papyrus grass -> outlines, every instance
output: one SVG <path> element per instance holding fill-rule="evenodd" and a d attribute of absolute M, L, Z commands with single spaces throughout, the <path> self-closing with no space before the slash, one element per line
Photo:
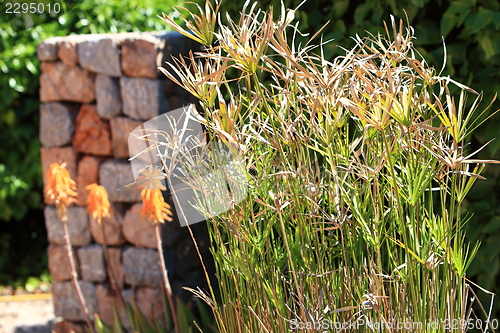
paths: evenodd
<path fill-rule="evenodd" d="M 471 309 L 474 292 L 465 276 L 478 245 L 465 243 L 463 226 L 471 216 L 463 216 L 461 204 L 485 165 L 497 161 L 476 159 L 465 141 L 478 125 L 480 94 L 436 72 L 413 47 L 413 29 L 394 20 L 384 33 L 363 38 L 355 35 L 356 46 L 333 60 L 322 57 L 322 41 L 317 33 L 307 44 L 295 43 L 294 11 L 283 8 L 279 18 L 246 3 L 238 22 L 202 27 L 203 22 L 213 22 L 212 5 L 209 18 L 202 13 L 186 26 L 197 26 L 193 39 L 205 42 L 205 50 L 188 59 L 174 62 L 176 82 L 191 92 L 205 85 L 205 90 L 199 90 L 204 125 L 211 140 L 220 141 L 243 158 L 249 186 L 247 198 L 227 212 L 209 220 L 209 226 L 220 296 L 199 294 L 212 306 L 221 332 L 319 332 L 336 330 L 322 325 L 342 324 L 346 332 L 382 331 L 391 332 L 445 332 L 445 325 L 429 326 L 434 322 L 458 323 L 457 332 L 467 332 L 467 322 L 476 315 Z M 206 30 L 213 31 L 213 39 L 199 36 Z M 455 85 L 458 95 L 451 95 L 449 85 Z M 216 68 L 213 74 L 205 69 Z"/>

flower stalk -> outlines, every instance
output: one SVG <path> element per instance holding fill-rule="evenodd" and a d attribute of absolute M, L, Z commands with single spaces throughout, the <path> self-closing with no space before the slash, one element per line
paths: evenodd
<path fill-rule="evenodd" d="M 72 180 L 66 168 L 66 163 L 58 164 L 52 162 L 47 173 L 47 179 L 46 192 L 50 199 L 55 201 L 55 205 L 62 224 L 68 258 L 70 264 L 72 283 L 80 303 L 81 309 L 91 333 L 96 333 L 90 319 L 89 311 L 78 280 L 78 276 L 74 259 L 73 254 L 72 246 L 69 234 L 67 219 L 67 207 L 75 201 L 76 191 L 76 184 L 74 180 Z"/>
<path fill-rule="evenodd" d="M 143 188 L 141 192 L 141 197 L 143 202 L 143 206 L 140 212 L 144 216 L 148 217 L 150 221 L 154 226 L 158 253 L 162 274 L 165 289 L 174 325 L 175 332 L 180 333 L 179 325 L 172 290 L 164 257 L 162 244 L 161 229 L 162 224 L 166 221 L 170 222 L 173 221 L 172 216 L 171 207 L 165 202 L 161 191 L 158 187 L 152 188 Z"/>
<path fill-rule="evenodd" d="M 121 294 L 120 288 L 118 286 L 115 271 L 112 266 L 108 247 L 105 229 L 105 220 L 110 216 L 111 210 L 107 192 L 105 188 L 101 185 L 93 184 L 87 185 L 86 189 L 89 190 L 89 195 L 86 202 L 88 214 L 93 218 L 96 219 L 101 229 L 103 240 L 104 255 L 110 280 L 111 287 L 117 296 L 121 306 L 125 306 L 125 302 Z"/>

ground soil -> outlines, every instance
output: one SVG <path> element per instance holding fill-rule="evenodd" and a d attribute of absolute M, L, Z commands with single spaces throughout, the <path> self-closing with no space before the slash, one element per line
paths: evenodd
<path fill-rule="evenodd" d="M 53 307 L 52 299 L 43 299 L 45 300 L 23 301 L 0 301 L 0 333 L 50 333 L 55 319 Z"/>

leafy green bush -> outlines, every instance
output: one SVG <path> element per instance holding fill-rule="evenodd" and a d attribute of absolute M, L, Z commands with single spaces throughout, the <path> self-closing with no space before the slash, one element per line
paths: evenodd
<path fill-rule="evenodd" d="M 26 278 L 31 274 L 40 275 L 31 270 L 32 262 L 44 262 L 40 260 L 33 260 L 29 263 L 20 263 L 15 257 L 17 253 L 35 253 L 40 256 L 44 254 L 47 243 L 41 211 L 42 189 L 39 131 L 39 62 L 36 56 L 36 47 L 41 41 L 54 36 L 64 36 L 72 34 L 90 34 L 114 32 L 165 30 L 165 26 L 157 17 L 162 11 L 170 13 L 173 5 L 179 4 L 177 0 L 148 0 L 144 1 L 134 0 L 123 1 L 113 0 L 90 0 L 81 2 L 69 12 L 61 16 L 57 20 L 25 30 L 13 31 L 9 22 L 3 16 L 0 26 L 1 43 L 0 49 L 0 120 L 0 219 L 2 256 L 0 258 L 0 272 L 9 272 L 0 276 L 0 283 L 5 283 L 15 278 Z M 34 235 L 28 242 L 13 241 L 22 238 L 20 232 Z M 24 229 L 8 225 L 14 223 L 25 224 Z"/>

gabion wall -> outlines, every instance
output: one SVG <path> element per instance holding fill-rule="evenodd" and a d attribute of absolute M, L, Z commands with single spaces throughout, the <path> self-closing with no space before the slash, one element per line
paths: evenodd
<path fill-rule="evenodd" d="M 107 270 L 102 248 L 103 238 L 100 226 L 88 216 L 84 205 L 88 195 L 85 186 L 95 182 L 107 188 L 114 215 L 106 221 L 105 231 L 111 259 L 110 265 L 118 275 L 118 283 L 126 300 L 134 299 L 147 317 L 162 320 L 161 274 L 157 253 L 153 226 L 138 213 L 141 208 L 139 189 L 115 190 L 133 181 L 127 142 L 129 133 L 143 122 L 163 113 L 196 101 L 156 69 L 171 59 L 170 55 L 186 54 L 198 46 L 178 33 L 128 33 L 123 34 L 83 35 L 53 38 L 39 44 L 37 54 L 41 61 L 40 96 L 40 122 L 41 156 L 45 183 L 46 171 L 52 162 L 66 162 L 68 171 L 78 186 L 77 204 L 68 209 L 68 223 L 76 261 L 79 267 L 79 280 L 91 313 L 97 312 L 105 323 L 112 324 L 115 297 L 110 289 Z M 48 248 L 49 268 L 54 281 L 52 288 L 55 315 L 62 319 L 55 326 L 56 332 L 81 331 L 84 318 L 70 280 L 71 273 L 64 245 L 62 227 L 53 203 L 45 196 L 45 221 L 50 244 Z M 175 221 L 165 224 L 163 231 L 164 252 L 174 293 L 188 303 L 191 297 L 189 292 L 182 290 L 183 286 L 201 286 L 205 283 L 200 263 L 187 229 Z M 208 240 L 204 223 L 192 226 L 205 257 L 210 256 L 207 250 Z"/>

